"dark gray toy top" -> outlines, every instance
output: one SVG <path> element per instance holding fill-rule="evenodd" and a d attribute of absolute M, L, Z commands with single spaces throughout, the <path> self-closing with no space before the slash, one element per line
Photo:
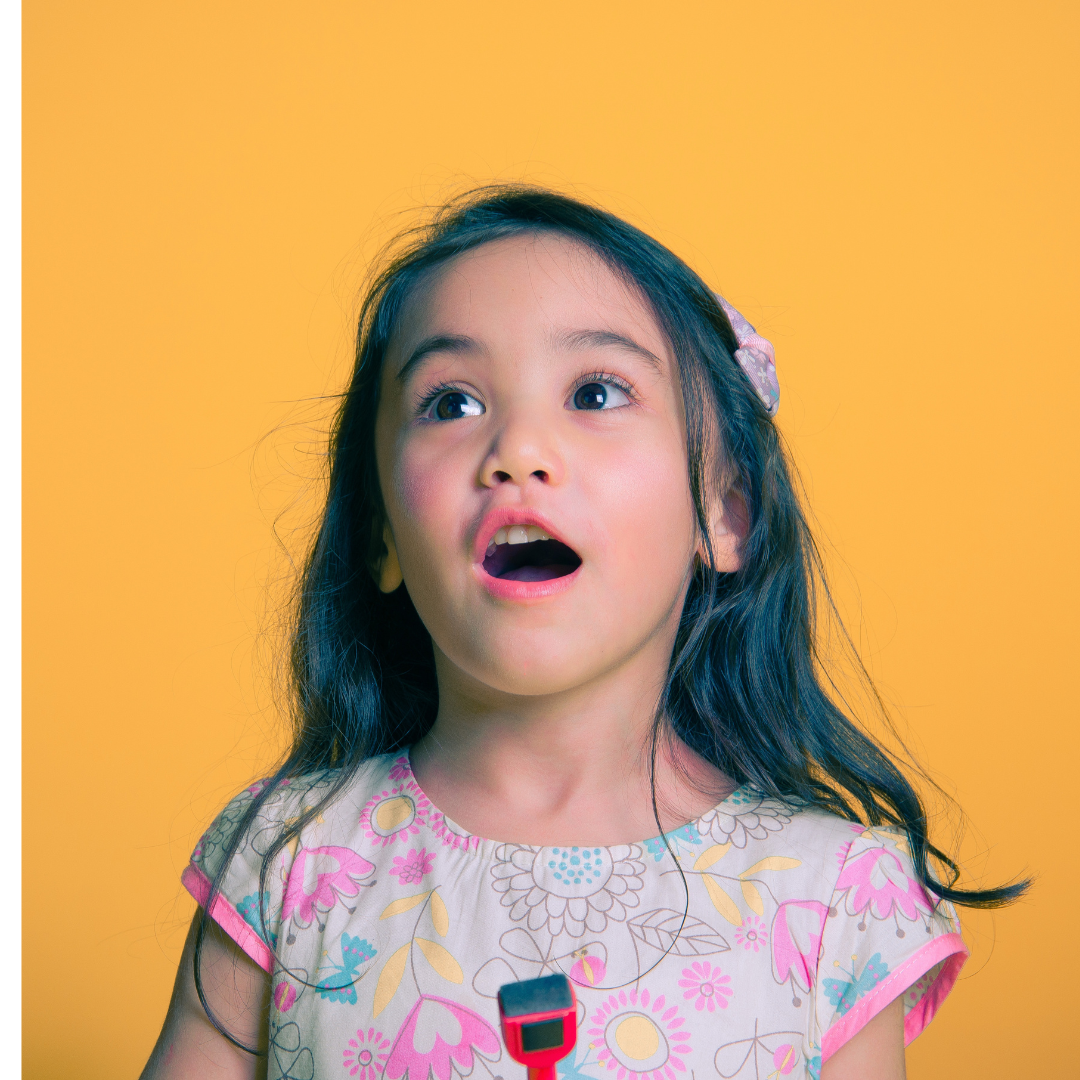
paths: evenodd
<path fill-rule="evenodd" d="M 502 1013 L 508 1018 L 573 1008 L 573 997 L 569 982 L 564 974 L 555 974 L 541 978 L 505 984 L 499 990 L 498 997 Z"/>

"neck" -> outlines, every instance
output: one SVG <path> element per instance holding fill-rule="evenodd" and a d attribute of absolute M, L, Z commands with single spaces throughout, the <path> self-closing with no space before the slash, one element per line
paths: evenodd
<path fill-rule="evenodd" d="M 502 841 L 532 844 L 610 844 L 634 842 L 657 834 L 652 777 L 654 759 L 656 808 L 664 832 L 699 816 L 731 792 L 734 785 L 662 726 L 653 756 L 652 733 L 666 667 L 640 659 L 583 685 L 551 694 L 522 696 L 497 691 L 468 677 L 436 650 L 440 698 L 438 718 L 429 733 L 413 747 L 411 757 L 417 780 L 437 807 L 470 833 Z"/>

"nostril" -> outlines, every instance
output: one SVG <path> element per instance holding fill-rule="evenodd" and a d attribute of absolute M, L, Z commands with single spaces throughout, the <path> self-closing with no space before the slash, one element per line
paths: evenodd
<path fill-rule="evenodd" d="M 535 470 L 531 475 L 537 478 L 542 482 L 548 482 L 549 476 L 547 472 L 543 470 Z"/>
<path fill-rule="evenodd" d="M 509 481 L 512 477 L 506 471 L 496 470 L 493 475 L 496 480 L 501 483 Z"/>

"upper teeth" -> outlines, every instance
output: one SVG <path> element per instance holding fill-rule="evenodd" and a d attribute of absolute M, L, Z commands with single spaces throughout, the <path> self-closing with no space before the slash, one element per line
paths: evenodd
<path fill-rule="evenodd" d="M 499 529 L 488 545 L 488 554 L 494 551 L 497 545 L 507 544 L 516 545 L 542 540 L 550 540 L 549 535 L 536 525 L 512 525 L 512 526 Z"/>

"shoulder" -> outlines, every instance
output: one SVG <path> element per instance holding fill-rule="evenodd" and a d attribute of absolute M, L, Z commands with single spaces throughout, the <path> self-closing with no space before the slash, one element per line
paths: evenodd
<path fill-rule="evenodd" d="M 959 929 L 955 910 L 923 886 L 915 869 L 906 832 L 896 827 L 870 827 L 815 807 L 799 807 L 768 797 L 746 786 L 700 819 L 697 826 L 702 839 L 715 841 L 699 860 L 711 864 L 725 856 L 727 865 L 746 865 L 739 876 L 744 880 L 758 871 L 799 870 L 786 878 L 806 902 L 812 897 L 831 919 L 853 920 L 861 932 L 869 920 L 894 924 L 896 938 L 904 939 L 906 923 L 918 923 L 927 934 L 953 934 Z M 787 889 L 777 891 L 777 900 L 786 900 L 784 892 L 794 895 Z"/>
<path fill-rule="evenodd" d="M 385 755 L 367 760 L 348 776 L 332 772 L 322 772 L 276 780 L 261 780 L 243 790 L 227 803 L 198 843 L 180 880 L 198 903 L 208 908 L 211 916 L 264 970 L 271 971 L 285 888 L 296 868 L 302 884 L 307 874 L 321 881 L 321 874 L 365 877 L 372 866 L 347 847 L 362 809 L 382 792 L 393 790 L 392 774 L 408 757 Z"/>
<path fill-rule="evenodd" d="M 740 850 L 744 857 L 735 861 L 755 863 L 763 859 L 782 857 L 789 863 L 796 859 L 802 869 L 801 878 L 812 877 L 814 894 L 830 893 L 856 837 L 864 830 L 862 825 L 813 807 L 803 807 L 770 797 L 746 784 L 696 822 L 696 830 L 703 841 L 710 841 L 733 854 Z"/>
<path fill-rule="evenodd" d="M 741 880 L 766 872 L 775 883 L 773 891 L 778 903 L 796 897 L 834 915 L 861 916 L 869 906 L 875 918 L 884 918 L 896 913 L 909 920 L 926 917 L 939 921 L 944 932 L 956 930 L 955 912 L 926 890 L 915 871 L 906 834 L 898 828 L 870 827 L 816 807 L 799 806 L 764 795 L 746 785 L 698 820 L 686 834 L 693 837 L 696 867 L 706 870 L 723 859 L 725 869 L 738 867 Z"/>
<path fill-rule="evenodd" d="M 958 931 L 958 922 L 954 908 L 931 893 L 920 881 L 916 873 L 907 836 L 902 830 L 890 827 L 868 827 L 858 832 L 847 849 L 836 881 L 834 906 L 850 917 L 859 916 L 865 922 L 867 917 L 896 922 L 899 937 L 904 937 L 903 922 L 922 922 L 927 933 L 952 933 Z"/>
<path fill-rule="evenodd" d="M 309 810 L 316 812 L 316 825 L 330 833 L 353 829 L 363 807 L 373 798 L 393 787 L 395 768 L 408 767 L 407 755 L 387 754 L 365 760 L 342 785 L 338 774 L 326 771 L 284 778 L 275 782 L 267 779 L 259 780 L 240 792 L 228 802 L 203 835 L 192 854 L 191 861 L 212 877 L 222 861 L 247 849 L 256 856 L 263 856 L 278 837 Z"/>
<path fill-rule="evenodd" d="M 839 907 L 849 915 L 859 915 L 869 907 L 879 919 L 899 909 L 906 918 L 915 919 L 917 914 L 940 918 L 950 930 L 955 929 L 955 913 L 950 905 L 941 903 L 918 881 L 906 832 L 898 827 L 867 826 L 816 807 L 795 806 L 744 788 L 700 820 L 708 826 L 712 838 L 759 854 L 788 852 L 815 880 L 814 891 L 834 909 Z"/>

